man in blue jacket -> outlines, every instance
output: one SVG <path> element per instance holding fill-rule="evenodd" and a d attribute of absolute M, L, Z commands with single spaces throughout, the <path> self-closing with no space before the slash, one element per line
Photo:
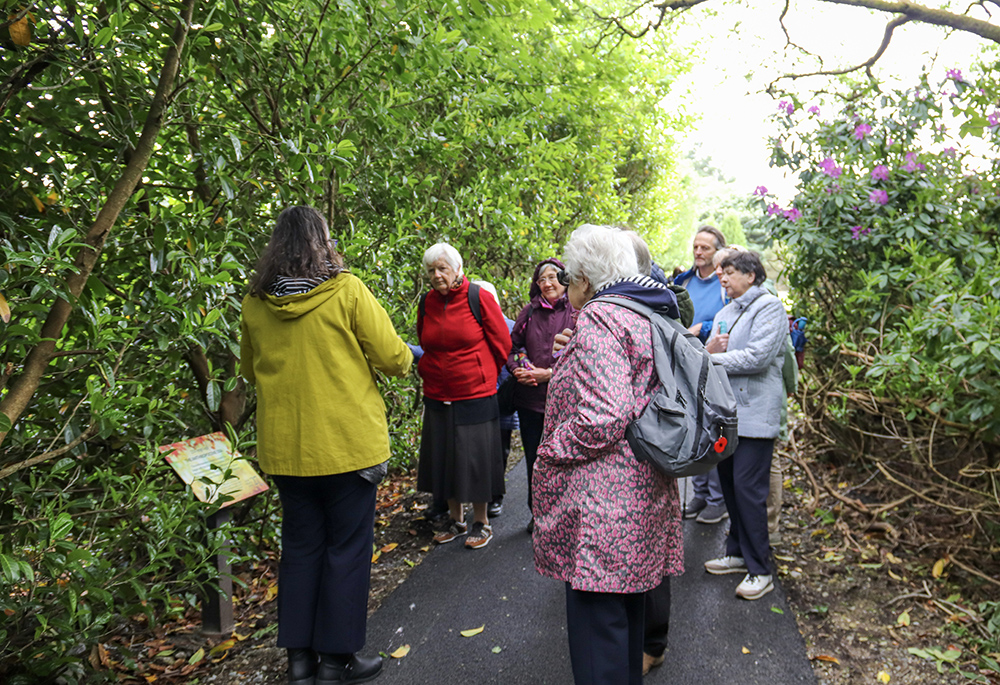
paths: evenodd
<path fill-rule="evenodd" d="M 725 304 L 726 297 L 713 265 L 713 257 L 717 250 L 726 247 L 726 237 L 714 226 L 704 225 L 699 227 L 693 241 L 694 267 L 674 277 L 674 283 L 687 289 L 694 307 L 694 324 L 688 329 L 704 343 L 711 332 L 714 318 Z M 708 474 L 692 477 L 695 495 L 685 510 L 685 518 L 697 518 L 697 522 L 707 524 L 717 523 L 728 517 L 717 472 L 714 468 Z"/>

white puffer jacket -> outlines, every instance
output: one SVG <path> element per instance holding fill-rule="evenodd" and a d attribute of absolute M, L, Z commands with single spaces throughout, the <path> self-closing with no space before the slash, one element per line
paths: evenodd
<path fill-rule="evenodd" d="M 724 322 L 730 336 L 727 351 L 713 354 L 713 359 L 719 361 L 726 370 L 737 401 L 738 436 L 751 438 L 775 438 L 779 435 L 781 407 L 785 400 L 782 376 L 783 353 L 788 333 L 788 321 L 786 312 L 780 299 L 764 290 L 761 286 L 754 285 L 719 311 L 714 320 L 711 338 L 718 334 L 720 323 Z"/>

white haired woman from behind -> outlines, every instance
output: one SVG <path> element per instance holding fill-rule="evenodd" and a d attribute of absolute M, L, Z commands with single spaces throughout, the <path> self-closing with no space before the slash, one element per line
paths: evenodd
<path fill-rule="evenodd" d="M 650 400 L 657 386 L 649 322 L 644 316 L 610 302 L 590 302 L 597 295 L 635 299 L 657 310 L 676 310 L 676 300 L 670 290 L 646 276 L 639 275 L 633 245 L 619 229 L 584 224 L 572 234 L 564 252 L 570 302 L 580 311 L 575 334 L 556 363 L 548 391 L 544 429 L 533 476 L 534 554 L 538 572 L 566 583 L 568 639 L 575 684 L 642 683 L 644 628 L 644 593 L 658 586 L 666 575 L 678 575 L 684 568 L 677 482 L 636 459 L 625 438 L 625 429 Z"/>

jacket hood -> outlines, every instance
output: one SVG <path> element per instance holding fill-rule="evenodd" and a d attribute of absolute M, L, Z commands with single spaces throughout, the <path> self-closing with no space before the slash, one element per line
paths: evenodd
<path fill-rule="evenodd" d="M 305 293 L 277 297 L 265 294 L 263 300 L 267 307 L 278 319 L 283 320 L 295 319 L 315 309 L 330 299 L 345 280 L 335 276 Z"/>
<path fill-rule="evenodd" d="M 541 290 L 537 283 L 541 270 L 547 265 L 554 265 L 557 270 L 565 270 L 565 265 L 558 259 L 553 257 L 541 261 L 536 267 L 533 274 L 529 292 L 529 299 L 533 301 L 541 295 Z"/>
<path fill-rule="evenodd" d="M 610 295 L 623 297 L 634 300 L 646 305 L 656 312 L 664 316 L 675 319 L 680 319 L 680 312 L 676 297 L 672 291 L 662 284 L 647 276 L 639 275 L 613 283 L 607 286 L 598 293 L 599 296 Z"/>

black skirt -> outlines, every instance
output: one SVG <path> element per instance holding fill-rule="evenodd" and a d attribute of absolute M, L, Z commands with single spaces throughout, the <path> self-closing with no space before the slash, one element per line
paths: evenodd
<path fill-rule="evenodd" d="M 490 397 L 446 403 L 425 398 L 417 484 L 419 490 L 433 493 L 436 500 L 456 499 L 460 502 L 489 502 L 504 494 L 504 463 L 496 399 L 495 395 Z"/>

